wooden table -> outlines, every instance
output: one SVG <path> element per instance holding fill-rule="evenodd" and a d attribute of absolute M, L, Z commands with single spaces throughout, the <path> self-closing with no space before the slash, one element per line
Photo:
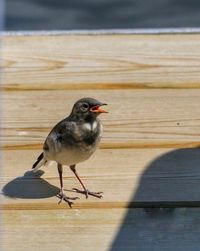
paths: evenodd
<path fill-rule="evenodd" d="M 1 140 L 2 156 L 1 185 L 2 189 L 1 200 L 2 223 L 1 228 L 1 250 L 30 250 L 115 251 L 129 250 L 144 251 L 199 250 L 200 238 L 200 170 L 200 90 L 200 34 L 194 34 L 71 34 L 60 34 L 12 34 L 3 36 L 3 80 L 1 85 L 2 113 L 2 133 Z M 54 124 L 69 114 L 72 104 L 78 99 L 86 96 L 94 97 L 109 104 L 108 108 L 110 113 L 101 116 L 104 126 L 104 134 L 100 148 L 91 159 L 77 167 L 80 174 L 88 187 L 95 191 L 104 191 L 104 198 L 100 200 L 93 198 L 86 199 L 82 194 L 71 210 L 65 203 L 58 205 L 58 199 L 59 179 L 55 165 L 43 169 L 34 175 L 31 171 L 32 164 L 41 151 L 43 141 Z M 71 171 L 66 167 L 64 175 L 64 183 L 69 195 L 75 195 L 69 190 L 79 186 Z"/>

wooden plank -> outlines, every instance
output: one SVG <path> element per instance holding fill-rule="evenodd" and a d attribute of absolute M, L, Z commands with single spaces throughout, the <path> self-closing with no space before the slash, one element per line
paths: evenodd
<path fill-rule="evenodd" d="M 4 240 L 3 243 L 3 250 L 7 251 L 16 250 L 27 250 L 27 246 L 29 250 L 81 250 L 93 250 L 96 245 L 98 250 L 107 250 L 111 244 L 121 220 L 124 214 L 118 215 L 118 211 L 109 210 L 51 210 L 37 211 L 33 210 L 29 211 L 25 210 L 21 210 L 17 212 L 12 210 L 9 214 L 4 210 L 3 217 L 4 224 L 3 233 Z"/>
<path fill-rule="evenodd" d="M 160 210 L 154 209 L 146 211 L 142 209 L 103 209 L 99 210 L 95 209 L 75 210 L 22 210 L 18 211 L 12 210 L 3 212 L 3 221 L 4 223 L 1 234 L 3 241 L 1 244 L 3 251 L 26 250 L 47 250 L 74 251 L 72 250 L 80 251 L 85 250 L 90 251 L 94 250 L 101 251 L 121 251 L 125 250 L 130 251 L 134 250 L 147 251 L 150 249 L 156 251 L 164 250 L 189 251 L 199 249 L 199 242 L 200 228 L 199 224 L 200 216 L 200 209 L 195 209 L 181 208 L 172 210 L 168 209 Z"/>
<path fill-rule="evenodd" d="M 48 90 L 61 89 L 103 89 L 158 88 L 200 88 L 200 55 L 199 44 L 200 34 L 164 34 L 162 35 L 100 35 L 79 35 L 41 36 L 37 35 L 33 36 L 4 36 L 4 41 L 3 54 L 4 82 L 0 89 L 9 90 L 39 90 L 44 89 Z"/>
<path fill-rule="evenodd" d="M 68 115 L 71 110 L 73 103 L 78 99 L 84 96 L 91 96 L 104 101 L 109 104 L 107 108 L 111 113 L 100 115 L 105 128 L 101 148 L 134 148 L 171 147 L 175 148 L 186 147 L 194 147 L 200 145 L 200 134 L 199 130 L 200 122 L 200 109 L 199 111 L 200 90 L 165 90 L 159 89 L 157 90 L 133 90 L 135 91 L 125 90 L 87 91 L 87 95 L 84 91 L 28 91 L 8 92 L 3 95 L 3 112 L 2 116 L 4 132 L 1 138 L 4 149 L 41 149 L 45 139 L 53 125 Z"/>
<path fill-rule="evenodd" d="M 91 159 L 84 163 L 79 164 L 77 168 L 83 180 L 91 190 L 104 192 L 104 198 L 100 200 L 95 198 L 89 198 L 87 201 L 84 196 L 80 195 L 80 199 L 75 202 L 74 208 L 120 208 L 146 206 L 200 206 L 200 196 L 199 192 L 200 188 L 200 157 L 199 159 L 200 149 L 194 149 L 111 149 L 99 150 Z M 56 209 L 69 208 L 65 203 L 58 205 L 58 199 L 56 196 L 59 190 L 59 182 L 56 165 L 44 168 L 45 175 L 41 170 L 35 176 L 29 171 L 34 160 L 39 152 L 18 150 L 20 151 L 8 151 L 4 152 L 3 167 L 2 177 L 0 181 L 3 193 L 1 194 L 2 202 L 1 208 L 8 209 Z M 71 171 L 66 167 L 64 174 L 64 182 L 68 195 L 73 196 L 76 194 L 70 190 L 75 187 L 81 188 Z"/>

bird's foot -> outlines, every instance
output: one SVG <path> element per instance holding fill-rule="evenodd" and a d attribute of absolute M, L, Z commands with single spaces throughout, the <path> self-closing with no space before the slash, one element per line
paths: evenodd
<path fill-rule="evenodd" d="M 66 196 L 63 190 L 62 188 L 57 196 L 59 199 L 60 197 L 60 201 L 57 203 L 60 204 L 63 200 L 68 203 L 68 204 L 71 209 L 73 204 L 75 204 L 70 200 L 75 200 L 80 198 L 78 197 L 70 197 Z"/>
<path fill-rule="evenodd" d="M 78 190 L 80 189 L 73 188 L 72 190 L 78 193 L 85 194 L 86 198 L 87 199 L 89 195 L 94 197 L 101 198 L 99 199 L 103 198 L 103 192 L 92 192 L 87 189 L 83 190 Z"/>

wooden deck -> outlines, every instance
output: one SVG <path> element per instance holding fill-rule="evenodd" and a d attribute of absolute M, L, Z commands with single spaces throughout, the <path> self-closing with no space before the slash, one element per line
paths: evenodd
<path fill-rule="evenodd" d="M 75 35 L 24 35 L 17 36 L 11 35 L 3 37 L 3 82 L 0 87 L 2 92 L 1 134 L 2 166 L 0 182 L 2 191 L 1 196 L 1 212 L 2 216 L 1 233 L 2 250 L 48 250 L 94 251 L 120 251 L 124 250 L 149 251 L 169 251 L 173 250 L 194 251 L 199 250 L 200 222 L 200 150 L 200 58 L 200 34 L 98 35 Z M 65 203 L 58 205 L 57 195 L 59 187 L 58 175 L 55 165 L 43 169 L 34 175 L 30 170 L 33 162 L 41 151 L 43 142 L 52 126 L 68 114 L 73 103 L 78 99 L 87 96 L 92 96 L 109 104 L 108 108 L 110 113 L 101 116 L 104 126 L 104 134 L 100 148 L 91 159 L 77 166 L 78 171 L 89 188 L 95 191 L 104 191 L 104 197 L 100 200 L 93 198 L 86 199 L 81 195 L 71 210 Z M 74 195 L 71 189 L 80 185 L 66 166 L 64 182 L 69 195 Z"/>

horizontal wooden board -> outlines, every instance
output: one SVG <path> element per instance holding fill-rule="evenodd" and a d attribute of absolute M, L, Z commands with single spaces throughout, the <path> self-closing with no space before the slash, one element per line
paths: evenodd
<path fill-rule="evenodd" d="M 4 80 L 1 89 L 13 91 L 14 90 L 46 90 L 65 89 L 69 90 L 74 89 L 103 89 L 158 88 L 200 88 L 200 53 L 199 44 L 200 34 L 164 34 L 162 35 L 100 35 L 89 35 L 31 36 L 5 36 L 3 39 L 3 58 Z"/>
<path fill-rule="evenodd" d="M 148 148 L 157 147 L 191 147 L 200 145 L 200 90 L 160 90 L 137 90 L 131 91 L 127 90 L 103 91 L 87 91 L 87 93 L 80 91 L 37 91 L 9 92 L 3 94 L 3 108 L 2 119 L 3 133 L 1 140 L 4 149 L 41 149 L 43 143 L 51 128 L 59 121 L 68 115 L 74 102 L 80 98 L 86 96 L 91 96 L 108 103 L 107 109 L 110 113 L 100 115 L 104 125 L 104 133 L 101 148 L 139 148 L 144 147 Z"/>
<path fill-rule="evenodd" d="M 81 198 L 75 202 L 74 208 L 119 208 L 149 206 L 200 206 L 200 157 L 200 148 L 195 149 L 110 149 L 100 150 L 89 160 L 77 166 L 77 169 L 88 188 L 91 190 L 104 192 L 104 198 L 100 200 L 95 198 L 90 198 L 86 200 L 84 195 L 78 195 Z M 49 167 L 45 167 L 34 175 L 31 171 L 31 167 L 39 152 L 28 150 L 6 151 L 3 156 L 3 169 L 2 178 L 0 179 L 2 192 L 1 196 L 2 200 L 1 208 L 8 209 L 56 209 L 69 208 L 65 203 L 57 204 L 59 200 L 56 196 L 59 191 L 59 181 L 55 163 Z M 72 172 L 67 167 L 64 171 L 64 184 L 68 195 L 73 196 L 77 195 L 71 189 L 80 187 Z"/>
<path fill-rule="evenodd" d="M 1 238 L 3 237 L 1 244 L 1 250 L 7 251 L 24 250 L 38 250 L 51 251 L 55 250 L 66 251 L 80 251 L 84 250 L 91 251 L 95 250 L 100 251 L 130 251 L 134 250 L 149 251 L 149 249 L 156 251 L 164 250 L 189 251 L 199 249 L 199 242 L 200 228 L 199 224 L 200 216 L 200 209 L 195 209 L 181 208 L 179 209 L 153 209 L 149 210 L 137 209 L 110 209 L 60 210 L 22 210 L 18 211 L 12 210 L 3 212 L 3 220 L 4 226 L 1 231 Z"/>

